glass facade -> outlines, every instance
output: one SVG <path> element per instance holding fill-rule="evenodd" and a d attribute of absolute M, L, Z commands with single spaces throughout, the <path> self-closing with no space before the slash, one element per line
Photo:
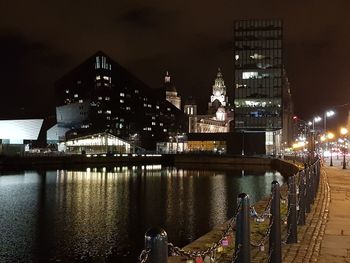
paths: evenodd
<path fill-rule="evenodd" d="M 282 128 L 282 117 L 283 113 L 282 106 L 282 89 L 283 85 L 282 81 L 283 75 L 282 30 L 282 21 L 278 19 L 273 19 L 269 20 L 248 20 L 236 21 L 234 26 L 235 60 L 235 97 L 234 101 L 235 109 L 235 128 L 239 130 L 251 129 L 252 130 L 276 130 Z"/>

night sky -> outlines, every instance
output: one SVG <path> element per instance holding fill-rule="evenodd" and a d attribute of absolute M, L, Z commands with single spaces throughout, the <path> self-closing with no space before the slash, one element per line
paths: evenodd
<path fill-rule="evenodd" d="M 203 112 L 210 97 L 211 88 L 218 67 L 221 67 L 227 87 L 233 90 L 233 22 L 237 19 L 262 18 L 282 18 L 284 22 L 284 32 L 285 66 L 291 84 L 296 113 L 306 120 L 314 114 L 320 113 L 334 105 L 340 105 L 349 102 L 350 84 L 349 64 L 350 58 L 350 20 L 348 12 L 350 8 L 350 0 L 340 0 L 288 0 L 278 1 L 266 0 L 234 1 L 230 0 L 202 1 L 74 1 L 15 1 L 0 2 L 0 62 L 1 92 L 0 119 L 19 116 L 36 117 L 54 114 L 53 95 L 53 83 L 71 69 L 79 64 L 98 50 L 102 50 L 150 86 L 156 88 L 161 87 L 165 70 L 169 71 L 180 95 L 185 98 L 191 95 L 197 100 Z M 348 110 L 348 106 L 334 109 L 343 111 Z"/>

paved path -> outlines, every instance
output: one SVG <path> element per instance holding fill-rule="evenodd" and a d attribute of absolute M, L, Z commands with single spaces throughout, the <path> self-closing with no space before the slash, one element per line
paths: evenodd
<path fill-rule="evenodd" d="M 347 170 L 342 169 L 340 161 L 335 160 L 333 168 L 326 165 L 324 170 L 328 179 L 331 195 L 331 201 L 329 207 L 329 214 L 324 236 L 321 246 L 321 250 L 318 262 L 324 263 L 339 262 L 350 262 L 350 168 L 346 169 Z"/>

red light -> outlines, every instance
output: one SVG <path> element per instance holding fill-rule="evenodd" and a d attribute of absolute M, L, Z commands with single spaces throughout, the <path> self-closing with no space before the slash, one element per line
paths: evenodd
<path fill-rule="evenodd" d="M 293 116 L 293 120 L 297 120 L 299 118 L 297 116 Z"/>

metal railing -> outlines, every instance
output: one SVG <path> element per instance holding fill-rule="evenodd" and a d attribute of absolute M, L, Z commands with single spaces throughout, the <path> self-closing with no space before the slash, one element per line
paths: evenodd
<path fill-rule="evenodd" d="M 208 248 L 204 250 L 184 250 L 168 242 L 167 233 L 162 228 L 151 228 L 145 234 L 145 246 L 139 257 L 139 263 L 167 263 L 169 254 L 175 256 L 182 256 L 188 259 L 186 262 L 216 262 L 216 251 L 223 246 L 227 246 L 227 236 L 230 231 L 234 231 L 235 225 L 235 248 L 232 254 L 232 262 L 237 263 L 249 263 L 251 260 L 251 248 L 254 247 L 263 252 L 268 241 L 268 251 L 266 252 L 266 259 L 268 263 L 278 263 L 282 262 L 282 245 L 287 244 L 297 243 L 298 239 L 297 234 L 297 230 L 298 226 L 305 225 L 306 214 L 310 212 L 319 188 L 321 163 L 318 157 L 310 164 L 305 164 L 305 168 L 297 173 L 288 177 L 288 187 L 287 196 L 283 197 L 280 191 L 280 184 L 276 181 L 272 181 L 271 194 L 266 206 L 260 214 L 256 210 L 255 206 L 250 206 L 249 196 L 244 193 L 239 194 L 237 198 L 237 208 L 235 212 L 235 216 L 231 219 L 219 239 Z M 269 219 L 269 223 L 261 239 L 257 242 L 251 241 L 251 233 L 250 229 L 251 219 L 252 217 L 257 224 Z M 281 204 L 287 203 L 287 211 L 284 218 L 281 217 Z M 286 237 L 282 240 L 282 234 L 281 227 L 286 223 Z"/>

